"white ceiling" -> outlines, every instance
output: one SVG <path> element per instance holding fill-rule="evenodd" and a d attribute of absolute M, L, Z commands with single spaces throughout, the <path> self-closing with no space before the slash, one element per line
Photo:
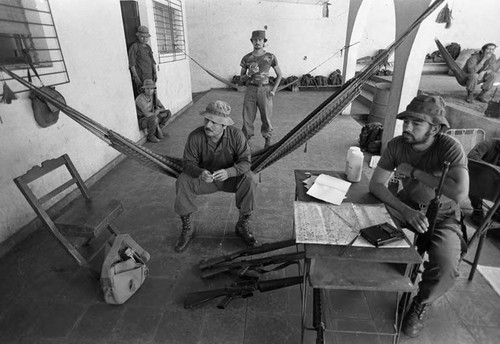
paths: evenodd
<path fill-rule="evenodd" d="M 262 1 L 273 2 L 294 3 L 298 4 L 315 5 L 322 5 L 330 0 L 264 0 Z"/>

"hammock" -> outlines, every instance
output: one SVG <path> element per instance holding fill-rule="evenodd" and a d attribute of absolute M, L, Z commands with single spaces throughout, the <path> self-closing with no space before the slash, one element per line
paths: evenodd
<path fill-rule="evenodd" d="M 240 86 L 233 83 L 227 80 L 206 68 L 202 65 L 196 60 L 180 48 L 176 48 L 181 52 L 189 58 L 201 68 L 217 80 L 238 91 L 242 91 L 245 86 Z M 276 92 L 278 92 L 291 86 L 296 83 L 301 79 L 298 78 L 286 84 L 278 87 Z M 309 74 L 311 73 L 339 53 L 336 53 L 328 58 L 305 74 Z M 350 47 L 359 43 L 359 41 L 348 46 L 343 47 L 339 52 L 342 54 L 342 51 Z"/>
<path fill-rule="evenodd" d="M 444 59 L 449 68 L 453 73 L 457 81 L 461 86 L 465 86 L 467 81 L 467 76 L 465 72 L 464 72 L 462 68 L 460 68 L 456 62 L 446 49 L 436 37 L 435 41 L 439 50 L 441 55 Z"/>
<path fill-rule="evenodd" d="M 217 80 L 238 91 L 242 91 L 244 88 L 244 86 L 240 86 L 233 83 L 227 80 L 215 73 L 209 70 L 203 66 L 197 61 L 180 48 L 177 49 L 180 51 L 193 61 L 195 63 L 206 72 Z M 285 85 L 280 86 L 277 88 L 277 92 L 278 92 L 298 82 L 298 79 L 295 80 Z"/>
<path fill-rule="evenodd" d="M 354 78 L 350 80 L 314 110 L 278 142 L 266 148 L 252 154 L 252 172 L 257 173 L 294 151 L 328 124 L 360 94 L 362 85 L 374 74 L 387 58 L 425 18 L 429 16 L 444 0 L 436 0 L 400 37 L 389 46 L 384 53 L 380 54 Z M 0 65 L 0 69 L 50 103 L 95 135 L 122 153 L 137 160 L 146 166 L 175 178 L 182 172 L 182 163 L 181 159 L 158 154 L 140 145 L 105 127 L 55 98 L 11 71 Z"/>

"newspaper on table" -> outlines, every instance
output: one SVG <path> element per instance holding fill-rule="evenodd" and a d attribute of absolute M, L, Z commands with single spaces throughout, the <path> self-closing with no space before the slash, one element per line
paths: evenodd
<path fill-rule="evenodd" d="M 395 224 L 388 212 L 384 204 L 370 205 L 365 205 L 349 203 L 344 203 L 337 205 L 322 203 L 294 201 L 295 234 L 297 243 L 314 244 L 339 245 L 348 245 L 358 234 L 361 228 L 363 228 L 387 222 L 394 226 Z M 382 246 L 385 248 L 393 248 L 410 247 L 409 243 L 405 239 Z M 374 246 L 363 238 L 359 236 L 351 246 L 370 247 Z M 403 229 L 407 237 L 411 237 L 413 235 L 409 230 Z"/>

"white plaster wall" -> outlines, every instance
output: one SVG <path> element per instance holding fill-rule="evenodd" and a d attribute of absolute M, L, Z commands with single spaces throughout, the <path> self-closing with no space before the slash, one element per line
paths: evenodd
<path fill-rule="evenodd" d="M 191 102 L 192 98 L 191 82 L 190 73 L 190 60 L 186 57 L 185 59 L 173 62 L 163 63 L 159 63 L 159 58 L 154 19 L 153 4 L 153 0 L 138 0 L 141 21 L 141 25 L 146 25 L 150 30 L 151 37 L 149 43 L 153 51 L 158 68 L 157 93 L 159 98 L 164 106 L 170 109 L 174 114 Z M 184 30 L 186 41 L 186 50 L 188 50 L 186 16 L 186 11 L 183 9 L 184 23 Z M 162 2 L 168 4 L 167 0 Z"/>
<path fill-rule="evenodd" d="M 467 49 L 469 48 L 480 49 L 485 43 L 492 42 L 500 46 L 500 2 L 497 0 L 477 0 L 473 1 L 465 0 L 456 0 L 452 1 L 448 1 L 449 7 L 452 11 L 452 23 L 451 27 L 435 34 L 444 46 L 454 42 L 460 43 L 462 49 Z M 431 52 L 437 50 L 435 43 L 432 48 Z M 499 48 L 496 52 L 497 57 L 500 55 Z"/>
<path fill-rule="evenodd" d="M 322 6 L 282 2 L 272 2 L 257 0 L 185 0 L 190 47 L 189 54 L 206 68 L 229 80 L 235 75 L 239 75 L 239 63 L 243 55 L 251 51 L 252 47 L 249 40 L 251 31 L 267 27 L 268 44 L 266 49 L 276 54 L 284 76 L 305 74 L 329 58 L 329 60 L 310 74 L 317 75 L 327 75 L 336 69 L 342 70 L 343 60 L 339 52 L 345 41 L 349 0 L 337 0 L 330 3 L 330 18 L 322 18 Z M 500 12 L 500 3 L 496 0 L 481 0 L 473 1 L 458 0 L 449 2 L 453 17 L 451 28 L 436 33 L 443 44 L 458 42 L 463 48 L 480 47 L 486 42 L 494 42 L 500 45 L 500 22 L 497 17 Z M 387 47 L 395 38 L 394 0 L 365 0 L 371 7 L 370 13 L 355 59 L 367 56 L 373 56 L 378 50 Z M 191 77 L 193 93 L 226 86 L 210 76 L 195 64 L 191 63 Z M 436 50 L 434 42 L 430 42 L 426 52 L 432 52 Z M 419 0 L 407 0 L 413 2 Z"/>
<path fill-rule="evenodd" d="M 57 86 L 57 90 L 61 92 L 70 106 L 104 126 L 137 142 L 144 134 L 138 128 L 135 106 L 128 67 L 128 61 L 119 0 L 50 0 L 53 16 L 71 83 Z M 61 112 L 58 123 L 48 128 L 39 127 L 33 117 L 28 92 L 23 92 L 10 105 L 0 104 L 0 212 L 0 244 L 35 218 L 35 214 L 13 182 L 13 178 L 23 174 L 32 167 L 47 159 L 55 158 L 65 153 L 69 154 L 84 180 L 92 176 L 120 154 Z M 191 101 L 191 96 L 188 59 L 178 62 L 160 65 L 158 88 L 162 102 L 175 113 Z M 48 178 L 38 185 L 36 189 L 50 191 L 56 182 Z M 55 180 L 60 181 L 64 176 L 57 173 Z"/>
<path fill-rule="evenodd" d="M 266 50 L 276 55 L 284 77 L 295 75 L 299 76 L 326 62 L 310 74 L 316 75 L 320 74 L 327 75 L 337 69 L 342 69 L 342 59 L 340 51 L 344 44 L 343 40 L 347 17 L 347 0 L 334 1 L 330 7 L 330 18 L 322 18 L 322 10 L 321 6 L 254 0 L 186 0 L 186 8 L 188 35 L 190 45 L 189 54 L 206 68 L 229 80 L 235 75 L 239 75 L 241 58 L 253 49 L 250 40 L 252 30 L 263 30 L 267 24 L 267 36 L 268 40 Z M 218 87 L 226 86 L 210 76 L 196 64 L 191 63 L 191 76 L 193 92 L 198 92 Z"/>
<path fill-rule="evenodd" d="M 336 69 L 342 70 L 343 58 L 340 51 L 344 47 L 349 4 L 349 0 L 338 0 L 331 3 L 329 18 L 322 18 L 322 6 L 280 2 L 271 2 L 256 0 L 186 0 L 186 10 L 190 47 L 189 54 L 206 68 L 229 80 L 240 72 L 239 64 L 243 55 L 251 51 L 250 35 L 253 30 L 262 29 L 267 25 L 267 36 L 268 40 L 266 50 L 274 53 L 277 57 L 284 77 L 293 75 L 300 76 L 309 72 L 313 75 L 328 75 Z M 360 57 L 374 54 L 394 40 L 394 8 L 390 0 L 372 0 L 374 9 L 378 12 L 377 18 L 367 26 L 358 47 Z M 205 91 L 211 88 L 226 86 L 210 76 L 196 64 L 191 63 L 191 76 L 193 92 Z"/>

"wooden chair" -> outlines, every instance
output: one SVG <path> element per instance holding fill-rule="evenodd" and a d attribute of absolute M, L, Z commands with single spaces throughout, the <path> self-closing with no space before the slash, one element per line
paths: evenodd
<path fill-rule="evenodd" d="M 479 239 L 473 262 L 465 260 L 468 263 L 472 265 L 468 280 L 472 280 L 476 270 L 480 256 L 483 244 L 487 231 L 492 228 L 493 222 L 492 218 L 497 210 L 500 206 L 500 167 L 481 161 L 469 159 L 468 165 L 470 182 L 469 195 L 474 196 L 483 200 L 483 206 L 486 210 L 486 214 L 484 218 L 473 235 L 467 243 L 469 248 L 476 239 Z"/>
<path fill-rule="evenodd" d="M 91 262 L 97 257 L 109 240 L 118 234 L 112 223 L 124 209 L 119 200 L 113 200 L 106 202 L 96 199 L 91 199 L 89 191 L 81 177 L 67 154 L 65 154 L 58 158 L 44 161 L 40 166 L 35 166 L 25 174 L 14 179 L 14 181 L 39 218 L 67 253 L 75 259 L 78 265 L 96 272 L 100 271 L 100 266 L 92 266 Z M 33 191 L 33 182 L 63 166 L 67 168 L 69 179 L 42 197 L 37 197 Z M 74 201 L 58 216 L 50 217 L 46 209 L 48 202 L 74 184 L 78 187 L 83 197 L 79 197 Z"/>

